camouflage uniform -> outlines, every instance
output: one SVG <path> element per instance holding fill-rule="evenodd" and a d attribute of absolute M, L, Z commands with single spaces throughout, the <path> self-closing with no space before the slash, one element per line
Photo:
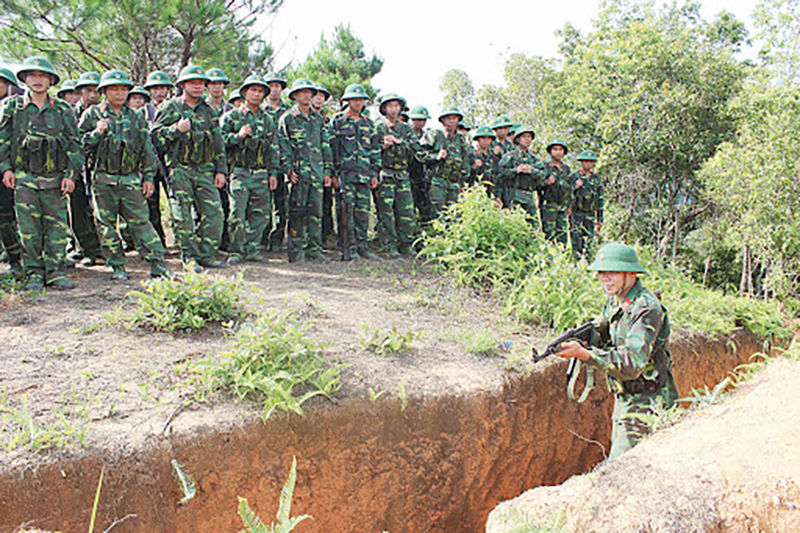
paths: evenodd
<path fill-rule="evenodd" d="M 241 260 L 261 260 L 258 249 L 266 228 L 271 227 L 272 217 L 272 192 L 269 188 L 269 176 L 279 176 L 279 160 L 277 128 L 270 114 L 260 110 L 254 113 L 245 106 L 226 112 L 222 119 L 222 132 L 226 148 L 228 164 L 231 172 L 230 189 L 232 204 L 229 221 L 231 236 L 230 251 L 232 255 Z M 243 138 L 237 133 L 245 125 L 250 125 L 252 134 Z"/>
<path fill-rule="evenodd" d="M 86 153 L 91 155 L 94 163 L 92 192 L 95 206 L 95 215 L 100 231 L 102 246 L 106 252 L 107 264 L 113 267 L 120 267 L 127 263 L 121 241 L 117 232 L 117 217 L 124 219 L 141 256 L 151 263 L 151 273 L 158 276 L 166 251 L 149 218 L 149 210 L 142 191 L 142 182 L 153 182 L 157 169 L 157 164 L 146 117 L 124 104 L 118 114 L 105 102 L 88 109 L 82 116 L 79 127 Z M 109 120 L 108 129 L 102 134 L 96 131 L 97 123 L 104 118 Z"/>
<path fill-rule="evenodd" d="M 331 175 L 331 151 L 329 135 L 322 115 L 310 109 L 307 117 L 296 104 L 287 112 L 282 115 L 278 124 L 278 136 L 281 174 L 287 174 L 292 168 L 297 175 L 298 182 L 289 184 L 289 216 L 291 220 L 292 240 L 290 254 L 290 261 L 304 261 L 307 255 L 312 258 L 322 256 L 321 225 L 324 175 Z"/>
<path fill-rule="evenodd" d="M 541 178 L 539 189 L 539 207 L 544 235 L 548 240 L 566 245 L 568 240 L 568 230 L 567 211 L 571 204 L 572 181 L 570 177 L 571 171 L 568 165 L 563 162 L 558 166 L 553 160 L 542 166 Z M 555 178 L 554 184 L 548 184 L 547 180 L 551 177 Z"/>
<path fill-rule="evenodd" d="M 222 223 L 222 232 L 220 241 L 219 250 L 228 251 L 230 247 L 230 231 L 229 227 L 230 209 L 230 176 L 226 176 L 226 185 L 219 189 L 220 203 L 223 212 Z M 231 105 L 223 101 L 221 107 L 216 107 L 212 102 L 210 96 L 206 96 L 205 101 L 216 114 L 217 120 L 220 121 L 223 115 L 232 109 Z M 211 76 L 211 70 L 209 70 L 209 76 Z"/>
<path fill-rule="evenodd" d="M 526 219 L 533 227 L 538 229 L 538 223 L 537 202 L 533 194 L 541 185 L 541 178 L 542 164 L 535 155 L 521 147 L 514 151 L 505 153 L 499 163 L 503 192 L 506 195 L 502 202 L 508 207 L 519 206 L 526 212 Z M 530 174 L 517 172 L 517 167 L 522 164 L 528 164 L 532 166 L 534 171 Z"/>
<path fill-rule="evenodd" d="M 279 179 L 277 188 L 273 193 L 273 204 L 275 215 L 275 221 L 274 230 L 271 224 L 266 228 L 266 232 L 262 244 L 269 244 L 269 248 L 273 250 L 280 250 L 285 236 L 288 218 L 288 184 L 284 179 Z M 282 99 L 278 107 L 272 107 L 265 97 L 264 103 L 262 105 L 263 109 L 270 114 L 275 124 L 279 124 L 280 118 L 293 107 Z"/>
<path fill-rule="evenodd" d="M 58 284 L 65 281 L 64 264 L 68 230 L 66 204 L 60 189 L 63 177 L 79 183 L 79 175 L 84 163 L 74 114 L 70 106 L 61 100 L 49 97 L 40 110 L 27 95 L 5 99 L 0 120 L 0 176 L 8 169 L 16 175 L 15 206 L 22 247 L 22 257 L 25 270 L 39 283 Z"/>
<path fill-rule="evenodd" d="M 603 191 L 602 180 L 598 175 L 591 171 L 587 173 L 581 169 L 571 175 L 573 191 L 570 225 L 573 252 L 577 255 L 583 255 L 589 252 L 594 243 L 595 224 L 603 221 Z M 577 182 L 580 178 L 584 183 L 577 188 Z"/>
<path fill-rule="evenodd" d="M 370 256 L 368 249 L 368 229 L 371 206 L 371 179 L 378 177 L 380 167 L 381 153 L 375 126 L 365 111 L 354 117 L 349 109 L 335 115 L 331 122 L 331 144 L 335 170 L 339 180 L 343 180 L 347 201 L 351 207 L 347 228 L 348 232 L 347 241 L 354 250 L 354 255 Z"/>
<path fill-rule="evenodd" d="M 381 149 L 381 168 L 377 199 L 377 207 L 382 243 L 390 253 L 409 253 L 415 237 L 415 222 L 414 205 L 408 169 L 409 163 L 413 160 L 418 143 L 413 131 L 409 125 L 398 120 L 394 127 L 387 118 L 381 117 L 378 121 L 376 129 L 378 142 L 382 143 L 383 136 L 392 135 L 402 140 L 402 144 Z"/>
<path fill-rule="evenodd" d="M 18 232 L 14 210 L 14 196 L 13 191 L 0 183 L 0 237 L 10 265 L 12 273 L 17 276 L 21 276 L 23 272 L 21 261 L 21 246 L 19 241 Z M 18 87 L 18 82 L 15 75 L 9 70 L 4 68 L 0 68 L 0 76 L 9 86 L 9 91 L 11 85 Z"/>
<path fill-rule="evenodd" d="M 416 158 L 427 166 L 427 178 L 430 184 L 430 197 L 433 217 L 438 216 L 449 205 L 456 202 L 461 189 L 467 183 L 470 173 L 470 169 L 467 162 L 469 147 L 463 135 L 456 132 L 450 134 L 444 130 L 434 129 L 428 131 L 422 136 Z M 437 160 L 437 155 L 441 149 L 446 149 L 447 157 L 442 160 Z"/>
<path fill-rule="evenodd" d="M 93 210 L 90 200 L 92 178 L 90 168 L 94 165 L 90 157 L 85 157 L 86 163 L 80 174 L 76 176 L 75 189 L 69 196 L 70 227 L 78 244 L 72 243 L 73 250 L 81 250 L 83 256 L 91 261 L 101 258 L 101 247 L 96 226 L 94 222 Z M 74 107 L 76 122 L 79 121 L 82 115 L 86 110 L 80 100 Z M 99 81 L 99 74 L 97 80 Z"/>
<path fill-rule="evenodd" d="M 173 228 L 185 262 L 195 261 L 204 266 L 215 263 L 214 256 L 221 240 L 223 216 L 218 188 L 214 184 L 215 174 L 228 174 L 222 138 L 216 112 L 201 98 L 193 108 L 179 98 L 172 98 L 164 103 L 157 112 L 153 132 L 157 146 L 166 152 L 165 160 L 170 173 L 170 181 L 173 194 L 172 203 Z M 177 130 L 177 122 L 183 118 L 190 118 L 191 129 L 184 133 Z M 195 229 L 192 216 L 193 208 L 199 214 L 199 223 Z"/>

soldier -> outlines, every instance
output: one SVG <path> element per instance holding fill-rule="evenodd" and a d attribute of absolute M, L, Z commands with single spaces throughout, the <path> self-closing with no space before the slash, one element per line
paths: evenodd
<path fill-rule="evenodd" d="M 416 230 L 413 198 L 408 170 L 410 161 L 414 159 L 418 142 L 410 126 L 398 119 L 405 102 L 400 96 L 391 93 L 381 97 L 379 111 L 384 117 L 377 122 L 377 136 L 382 148 L 381 155 L 381 167 L 377 198 L 377 207 L 382 243 L 385 251 L 393 257 L 411 254 Z"/>
<path fill-rule="evenodd" d="M 429 184 L 426 178 L 425 166 L 416 157 L 410 162 L 409 169 L 409 173 L 412 192 L 415 207 L 417 211 L 417 220 L 423 223 L 429 222 L 432 218 L 432 208 L 430 204 L 429 191 Z M 424 134 L 426 122 L 430 119 L 429 111 L 423 106 L 415 106 L 409 113 L 412 129 L 418 143 Z"/>
<path fill-rule="evenodd" d="M 568 238 L 568 214 L 572 201 L 571 197 L 572 185 L 570 179 L 571 170 L 567 164 L 562 161 L 563 157 L 569 152 L 565 143 L 559 139 L 548 145 L 546 149 L 551 157 L 551 161 L 543 165 L 542 177 L 539 187 L 539 207 L 543 232 L 546 238 L 552 242 L 558 242 L 566 246 Z"/>
<path fill-rule="evenodd" d="M 354 259 L 362 258 L 374 260 L 378 257 L 368 250 L 368 230 L 371 207 L 371 190 L 377 189 L 381 152 L 374 124 L 367 114 L 362 112 L 368 99 L 364 86 L 353 84 L 345 89 L 342 99 L 347 108 L 333 117 L 331 124 L 332 151 L 337 180 L 343 180 L 346 199 L 350 206 L 346 240 L 342 237 L 350 246 L 350 256 Z"/>
<path fill-rule="evenodd" d="M 57 93 L 57 97 L 63 100 L 69 104 L 74 106 L 76 104 L 80 101 L 80 95 L 75 88 L 76 84 L 76 80 L 65 80 L 62 84 Z"/>
<path fill-rule="evenodd" d="M 206 87 L 207 93 L 206 102 L 217 112 L 219 117 L 230 109 L 227 106 L 225 100 L 225 91 L 230 82 L 223 70 L 216 68 L 211 68 L 206 73 L 210 80 Z"/>
<path fill-rule="evenodd" d="M 322 239 L 323 247 L 327 247 L 329 241 L 333 240 L 335 243 L 335 234 L 333 220 L 333 187 L 325 187 L 323 191 L 323 199 L 322 204 L 323 208 L 322 223 Z M 312 98 L 311 107 L 323 117 L 326 127 L 330 125 L 330 119 L 324 112 L 324 106 L 330 98 L 330 93 L 324 85 L 320 83 L 316 83 L 317 92 Z"/>
<path fill-rule="evenodd" d="M 650 431 L 649 426 L 639 417 L 653 415 L 652 404 L 660 401 L 665 409 L 672 407 L 679 397 L 672 373 L 672 361 L 668 346 L 670 329 L 668 313 L 657 296 L 643 286 L 637 275 L 647 273 L 639 262 L 635 250 L 621 243 L 611 243 L 600 248 L 595 261 L 587 268 L 598 273 L 599 280 L 608 298 L 598 322 L 609 328 L 600 334 L 610 341 L 610 346 L 585 348 L 578 342 L 571 341 L 563 343 L 559 357 L 576 358 L 588 365 L 605 373 L 608 387 L 614 395 L 614 406 L 611 449 L 609 459 L 614 459 L 637 444 Z"/>
<path fill-rule="evenodd" d="M 434 217 L 438 216 L 451 204 L 456 202 L 461 189 L 469 178 L 470 170 L 468 163 L 468 154 L 469 148 L 463 135 L 457 133 L 456 128 L 463 116 L 456 106 L 447 106 L 439 116 L 439 121 L 444 125 L 444 129 L 428 130 L 420 141 L 420 148 L 417 153 L 417 158 L 426 165 L 430 187 L 429 194 Z"/>
<path fill-rule="evenodd" d="M 138 86 L 134 86 L 128 93 L 127 104 L 131 109 L 136 110 L 143 109 L 145 105 L 151 101 L 151 98 L 148 92 L 142 87 Z"/>
<path fill-rule="evenodd" d="M 21 261 L 21 246 L 19 241 L 16 220 L 14 212 L 14 195 L 11 189 L 4 185 L 0 185 L 0 235 L 10 267 L 11 274 L 16 278 L 22 278 L 24 272 Z M 20 87 L 16 77 L 9 69 L 0 68 L 0 102 L 9 96 L 10 86 Z"/>
<path fill-rule="evenodd" d="M 232 204 L 230 216 L 231 243 L 228 264 L 235 265 L 242 261 L 263 262 L 267 261 L 259 252 L 259 246 L 266 226 L 271 225 L 272 213 L 272 193 L 277 187 L 277 177 L 279 173 L 279 157 L 276 125 L 269 113 L 260 108 L 269 87 L 261 76 L 251 75 L 245 81 L 241 89 L 246 105 L 227 112 L 222 116 L 222 130 L 231 177 L 230 185 Z"/>
<path fill-rule="evenodd" d="M 492 144 L 490 148 L 500 159 L 507 152 L 511 152 L 515 151 L 515 147 L 508 137 L 510 130 L 514 125 L 506 115 L 502 115 L 493 121 L 491 126 L 496 135 L 496 139 Z"/>
<path fill-rule="evenodd" d="M 307 259 L 329 261 L 322 252 L 321 233 L 322 199 L 323 187 L 331 185 L 331 150 L 328 130 L 321 115 L 311 109 L 311 100 L 317 89 L 314 83 L 301 77 L 293 83 L 288 97 L 296 102 L 292 108 L 281 116 L 278 127 L 278 137 L 280 145 L 280 164 L 289 181 L 289 252 L 288 257 L 290 262 L 303 262 Z"/>
<path fill-rule="evenodd" d="M 281 251 L 286 231 L 288 206 L 287 201 L 288 184 L 282 179 L 278 179 L 278 187 L 273 194 L 273 200 L 275 215 L 275 228 L 267 227 L 262 244 L 267 244 L 271 251 Z M 263 105 L 264 109 L 270 113 L 275 123 L 278 124 L 280 119 L 292 106 L 286 103 L 281 97 L 283 91 L 287 86 L 286 80 L 279 74 L 273 72 L 265 75 L 265 80 L 268 84 L 270 89 Z"/>
<path fill-rule="evenodd" d="M 200 267 L 213 268 L 222 268 L 228 265 L 216 259 L 215 252 L 219 246 L 222 230 L 222 211 L 219 198 L 219 189 L 224 187 L 228 172 L 219 122 L 216 113 L 202 97 L 209 78 L 201 67 L 190 65 L 181 70 L 177 84 L 183 91 L 181 96 L 167 100 L 158 111 L 153 130 L 157 144 L 166 150 L 166 158 L 173 194 L 172 203 L 173 227 L 182 252 L 184 264 L 188 270 L 200 271 Z M 193 210 L 198 213 L 199 223 L 194 228 Z"/>
<path fill-rule="evenodd" d="M 245 103 L 244 98 L 241 93 L 241 88 L 240 88 L 232 92 L 228 100 L 228 103 L 231 109 L 236 108 L 240 108 Z"/>
<path fill-rule="evenodd" d="M 164 150 L 154 143 L 158 168 L 154 181 L 154 192 L 147 200 L 151 224 L 159 236 L 164 246 L 166 246 L 165 232 L 163 228 L 160 202 L 161 198 L 161 189 L 166 186 L 168 176 L 166 166 Z M 145 114 L 152 131 L 157 111 L 169 96 L 171 90 L 175 87 L 167 74 L 161 71 L 154 71 L 148 75 L 144 88 L 151 97 L 151 101 L 145 104 Z"/>
<path fill-rule="evenodd" d="M 89 169 L 93 165 L 91 159 L 86 157 L 86 164 L 73 192 L 69 195 L 70 205 L 70 218 L 71 226 L 75 239 L 72 243 L 72 251 L 68 256 L 70 260 L 80 261 L 80 265 L 85 267 L 93 266 L 102 262 L 102 253 L 89 196 L 91 188 L 91 173 Z M 100 103 L 100 94 L 97 90 L 100 78 L 99 74 L 95 72 L 86 72 L 81 75 L 76 83 L 75 88 L 80 95 L 80 100 L 74 105 L 76 120 L 91 106 Z"/>
<path fill-rule="evenodd" d="M 146 80 L 144 87 L 152 99 L 151 104 L 147 106 L 148 112 L 148 121 L 152 124 L 155 120 L 155 115 L 158 108 L 168 99 L 170 92 L 175 86 L 170 79 L 168 74 L 162 71 L 154 71 L 149 74 Z"/>
<path fill-rule="evenodd" d="M 540 187 L 540 174 L 543 169 L 540 161 L 530 150 L 531 143 L 535 137 L 535 132 L 531 127 L 521 126 L 516 131 L 515 142 L 517 147 L 516 151 L 504 153 L 499 165 L 503 180 L 503 188 L 507 198 L 506 203 L 508 207 L 519 206 L 525 211 L 527 220 L 534 228 L 538 228 L 537 215 L 537 204 L 533 193 Z"/>
<path fill-rule="evenodd" d="M 134 86 L 122 71 L 112 70 L 102 74 L 98 89 L 105 97 L 104 102 L 91 107 L 83 113 L 79 128 L 86 153 L 92 155 L 93 195 L 95 214 L 107 260 L 113 271 L 111 279 L 115 281 L 125 281 L 129 278 L 124 266 L 127 262 L 117 230 L 117 218 L 122 217 L 140 249 L 140 255 L 150 263 L 150 277 L 173 277 L 163 261 L 166 251 L 150 222 L 145 198 L 153 193 L 153 180 L 157 167 L 148 125 L 145 116 L 126 105 L 129 90 Z"/>
<path fill-rule="evenodd" d="M 49 61 L 41 57 L 32 57 L 25 60 L 18 74 L 19 79 L 28 86 L 26 94 L 4 100 L 0 126 L 0 170 L 5 187 L 15 190 L 16 212 L 22 246 L 22 257 L 25 270 L 30 277 L 25 289 L 38 291 L 46 284 L 58 289 L 72 289 L 75 285 L 67 280 L 64 273 L 64 265 L 67 236 L 67 212 L 63 196 L 72 192 L 75 187 L 75 177 L 82 169 L 84 161 L 80 147 L 75 117 L 69 105 L 48 95 L 48 89 L 60 81 Z"/>
<path fill-rule="evenodd" d="M 477 183 L 484 183 L 488 194 L 494 196 L 500 200 L 502 197 L 500 185 L 498 178 L 498 166 L 500 159 L 491 149 L 491 143 L 497 137 L 489 126 L 480 126 L 473 135 L 473 139 L 477 144 L 472 156 L 472 164 L 470 181 L 470 185 Z"/>
<path fill-rule="evenodd" d="M 600 230 L 603 222 L 603 187 L 601 178 L 592 170 L 598 157 L 590 150 L 585 150 L 577 158 L 582 168 L 571 175 L 573 191 L 570 224 L 573 253 L 577 256 L 581 256 L 587 253 L 594 244 L 595 229 Z"/>

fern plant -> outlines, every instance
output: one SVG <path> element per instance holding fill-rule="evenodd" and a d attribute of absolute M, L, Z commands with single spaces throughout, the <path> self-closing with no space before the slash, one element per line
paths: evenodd
<path fill-rule="evenodd" d="M 251 508 L 247 499 L 242 497 L 238 497 L 239 503 L 238 512 L 246 527 L 238 533 L 289 533 L 301 522 L 307 518 L 312 518 L 308 515 L 303 515 L 295 517 L 291 517 L 291 506 L 296 480 L 296 458 L 294 456 L 289 476 L 281 491 L 278 511 L 276 517 L 278 522 L 267 526 L 256 514 Z"/>

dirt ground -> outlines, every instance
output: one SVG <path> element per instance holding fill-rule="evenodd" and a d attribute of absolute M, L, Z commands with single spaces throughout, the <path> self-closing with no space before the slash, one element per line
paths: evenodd
<path fill-rule="evenodd" d="M 718 532 L 777 532 L 800 531 L 800 425 L 800 363 L 782 361 L 770 365 L 766 371 L 742 386 L 726 401 L 691 414 L 678 425 L 658 433 L 617 460 L 602 465 L 591 473 L 574 477 L 560 486 L 536 488 L 498 506 L 489 517 L 487 532 L 494 533 L 517 531 Z"/>
<path fill-rule="evenodd" d="M 229 345 L 222 327 L 208 327 L 198 333 L 173 335 L 106 324 L 105 317 L 116 308 L 131 309 L 127 293 L 141 288 L 140 282 L 147 278 L 147 266 L 132 254 L 128 269 L 132 280 L 121 284 L 109 281 L 110 268 L 101 266 L 70 271 L 67 277 L 79 286 L 71 292 L 49 291 L 40 296 L 5 296 L 0 307 L 0 399 L 18 409 L 25 403 L 33 421 L 53 422 L 64 416 L 79 426 L 72 433 L 88 428 L 85 437 L 73 437 L 66 448 L 46 451 L 0 450 L 0 461 L 5 469 L 77 456 L 89 450 L 130 451 L 161 438 L 167 433 L 182 434 L 206 428 L 219 429 L 241 426 L 261 414 L 256 404 L 224 402 L 199 405 L 190 401 L 192 390 L 185 384 L 186 364 L 223 353 Z M 407 259 L 373 261 L 290 264 L 279 254 L 273 254 L 266 265 L 250 265 L 212 272 L 213 276 L 243 275 L 245 308 L 254 313 L 267 308 L 296 308 L 310 328 L 308 334 L 326 344 L 325 357 L 346 365 L 338 398 L 368 397 L 371 390 L 397 396 L 401 383 L 410 397 L 462 394 L 501 388 L 514 358 L 522 358 L 540 332 L 521 327 L 498 310 L 492 299 L 451 285 L 424 266 Z M 381 356 L 365 349 L 361 344 L 367 333 L 364 327 L 416 332 L 423 335 L 405 354 Z M 469 354 L 457 340 L 461 331 L 481 331 L 512 344 L 511 350 L 491 359 Z M 169 262 L 171 269 L 180 270 L 174 256 Z"/>

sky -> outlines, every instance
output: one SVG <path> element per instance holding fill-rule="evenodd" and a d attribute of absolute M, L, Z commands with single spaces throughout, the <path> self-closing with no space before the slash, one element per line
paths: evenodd
<path fill-rule="evenodd" d="M 373 79 L 373 86 L 383 92 L 395 92 L 406 98 L 410 106 L 425 104 L 433 115 L 440 107 L 441 99 L 438 87 L 442 74 L 455 67 L 468 73 L 476 88 L 486 84 L 502 85 L 505 59 L 512 53 L 553 57 L 558 53 L 555 32 L 569 22 L 586 33 L 599 9 L 598 0 L 561 0 L 557 2 L 488 2 L 469 4 L 463 1 L 443 0 L 405 0 L 397 3 L 360 0 L 340 0 L 329 2 L 317 0 L 285 0 L 278 12 L 259 21 L 263 36 L 276 50 L 276 67 L 281 68 L 290 63 L 298 64 L 315 48 L 323 34 L 330 38 L 337 24 L 349 25 L 354 35 L 364 43 L 365 53 L 384 58 L 383 70 Z M 751 14 L 757 0 L 702 0 L 702 17 L 710 20 L 723 9 L 730 11 L 752 31 Z"/>

